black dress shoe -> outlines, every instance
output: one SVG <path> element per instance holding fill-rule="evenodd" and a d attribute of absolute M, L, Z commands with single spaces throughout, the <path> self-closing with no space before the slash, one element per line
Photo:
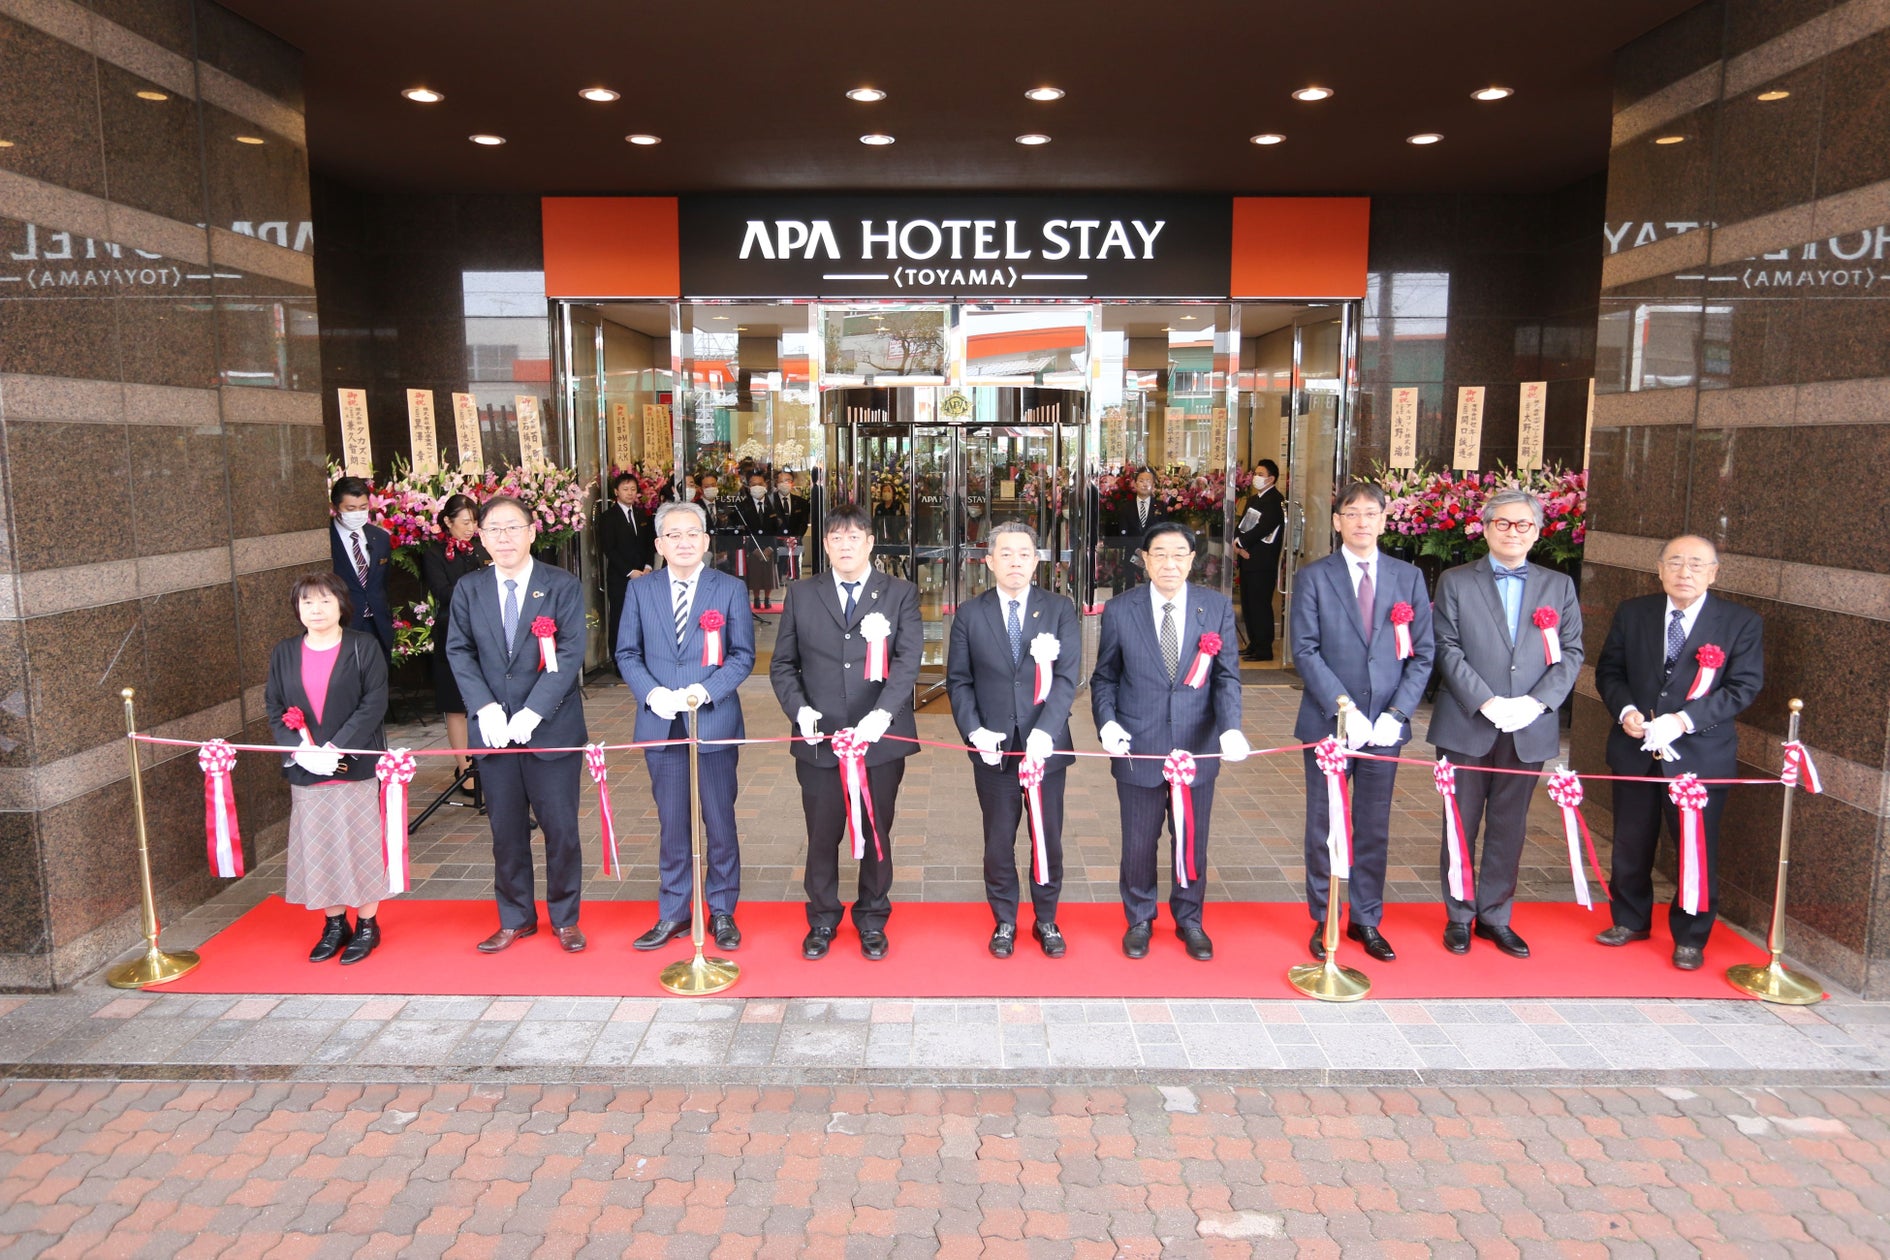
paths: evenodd
<path fill-rule="evenodd" d="M 1699 970 L 1703 965 L 1703 948 L 1683 945 L 1675 947 L 1672 958 L 1673 964 L 1676 968 L 1685 971 Z"/>
<path fill-rule="evenodd" d="M 817 926 L 810 929 L 803 941 L 803 958 L 810 960 L 818 960 L 824 958 L 827 954 L 835 934 L 835 928 Z"/>
<path fill-rule="evenodd" d="M 1266 650 L 1255 654 L 1253 660 L 1260 662 L 1271 662 L 1274 658 L 1274 653 L 1270 650 Z"/>
<path fill-rule="evenodd" d="M 336 957 L 350 942 L 353 934 L 345 911 L 340 915 L 326 918 L 323 932 L 317 944 L 309 953 L 309 961 L 317 963 Z"/>
<path fill-rule="evenodd" d="M 1051 958 L 1062 958 L 1066 952 L 1066 942 L 1055 922 L 1039 922 L 1033 925 L 1032 934 L 1039 942 L 1045 955 Z"/>
<path fill-rule="evenodd" d="M 352 965 L 365 959 L 381 942 L 381 935 L 376 917 L 362 916 L 358 920 L 352 939 L 339 958 L 340 965 Z"/>
<path fill-rule="evenodd" d="M 1322 926 L 1314 930 L 1309 942 L 1309 951 L 1315 960 L 1323 962 L 1327 955 L 1324 942 L 1324 932 Z"/>
<path fill-rule="evenodd" d="M 1466 923 L 1451 922 L 1446 925 L 1443 935 L 1443 944 L 1449 952 L 1459 955 L 1467 954 L 1471 946 L 1471 936 L 1470 925 Z"/>
<path fill-rule="evenodd" d="M 738 949 L 743 939 L 731 913 L 711 914 L 711 933 L 718 948 L 732 951 Z"/>
<path fill-rule="evenodd" d="M 1475 935 L 1479 937 L 1493 942 L 1501 952 L 1520 959 L 1527 959 L 1530 955 L 1529 945 L 1507 925 L 1488 925 L 1479 921 L 1475 928 Z"/>
<path fill-rule="evenodd" d="M 889 948 L 889 941 L 884 931 L 877 929 L 862 929 L 859 934 L 862 956 L 868 960 L 877 961 L 885 958 Z"/>
<path fill-rule="evenodd" d="M 661 948 L 672 940 L 689 933 L 692 927 L 689 920 L 678 921 L 660 920 L 647 931 L 632 942 L 632 948 L 641 951 L 651 951 Z"/>
<path fill-rule="evenodd" d="M 1184 942 L 1188 955 L 1193 959 L 1199 961 L 1210 961 L 1213 956 L 1213 946 L 1211 940 L 1199 924 L 1181 924 L 1177 929 L 1177 936 Z"/>
<path fill-rule="evenodd" d="M 1015 945 L 1016 931 L 1015 925 L 1010 923 L 998 923 L 995 928 L 988 944 L 989 952 L 996 958 L 1010 958 L 1013 954 Z"/>
<path fill-rule="evenodd" d="M 1375 926 L 1352 924 L 1347 927 L 1347 938 L 1362 944 L 1369 956 L 1383 962 L 1395 962 L 1396 954 L 1392 947 Z"/>
<path fill-rule="evenodd" d="M 1135 959 L 1145 958 L 1148 952 L 1152 933 L 1152 924 L 1148 922 L 1133 924 L 1125 934 L 1122 941 L 1123 951 L 1128 958 Z"/>
<path fill-rule="evenodd" d="M 1597 942 L 1606 946 L 1617 947 L 1630 943 L 1649 939 L 1651 934 L 1648 929 L 1637 930 L 1617 925 L 1611 927 L 1600 933 L 1595 938 Z"/>

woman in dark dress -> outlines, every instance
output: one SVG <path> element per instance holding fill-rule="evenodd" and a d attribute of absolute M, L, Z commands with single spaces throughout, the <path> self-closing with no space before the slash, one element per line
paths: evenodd
<path fill-rule="evenodd" d="M 453 589 L 460 578 L 486 567 L 490 560 L 477 540 L 477 504 L 468 496 L 456 494 L 447 499 L 438 517 L 444 538 L 427 542 L 421 550 L 422 575 L 434 605 L 432 668 L 438 710 L 445 718 L 450 746 L 459 751 L 469 747 L 467 711 L 445 653 Z M 461 756 L 456 763 L 458 772 L 464 772 L 471 763 L 469 756 Z M 469 795 L 474 791 L 470 779 L 461 789 Z"/>

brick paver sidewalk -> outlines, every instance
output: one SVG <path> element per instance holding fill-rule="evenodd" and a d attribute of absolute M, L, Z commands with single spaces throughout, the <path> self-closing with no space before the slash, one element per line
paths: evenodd
<path fill-rule="evenodd" d="M 1576 1089 L 1261 1089 L 639 1088 L 556 1086 L 19 1083 L 0 1090 L 0 1252 L 8 1256 L 1007 1256 L 1492 1255 L 1884 1255 L 1890 1248 L 1890 1094 L 1878 1090 Z"/>

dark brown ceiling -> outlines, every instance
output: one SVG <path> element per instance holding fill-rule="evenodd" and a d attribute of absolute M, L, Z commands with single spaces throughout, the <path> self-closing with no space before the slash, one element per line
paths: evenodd
<path fill-rule="evenodd" d="M 1612 51 L 1690 6 L 1690 0 L 1179 0 L 1130 4 L 1075 0 L 800 0 L 654 4 L 605 0 L 221 0 L 305 52 L 311 162 L 318 171 L 359 186 L 447 191 L 618 192 L 944 189 L 989 191 L 1047 189 L 1267 192 L 1543 191 L 1603 169 L 1607 155 Z M 1316 105 L 1293 101 L 1288 92 L 1311 82 L 1334 88 L 1336 97 Z M 416 106 L 397 92 L 418 83 L 446 92 L 444 104 Z M 1481 105 L 1468 94 L 1492 81 L 1517 89 L 1511 100 Z M 868 83 L 891 94 L 874 106 L 844 100 L 843 90 Z M 1046 106 L 1022 95 L 1039 82 L 1066 88 L 1066 99 Z M 598 83 L 623 93 L 607 106 L 580 100 L 577 90 Z M 488 150 L 467 142 L 470 132 L 498 132 L 510 143 Z M 1445 142 L 1420 150 L 1403 139 L 1419 131 L 1442 131 Z M 1246 139 L 1265 130 L 1286 133 L 1287 143 L 1263 150 Z M 645 150 L 624 143 L 627 132 L 660 134 L 663 144 Z M 869 130 L 894 134 L 896 145 L 870 149 L 857 139 Z M 1053 136 L 1052 144 L 1026 149 L 1012 137 L 1036 130 Z"/>

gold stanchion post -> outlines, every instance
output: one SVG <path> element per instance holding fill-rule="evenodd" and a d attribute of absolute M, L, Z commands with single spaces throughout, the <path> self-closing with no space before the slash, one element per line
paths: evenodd
<path fill-rule="evenodd" d="M 1370 992 L 1372 982 L 1358 969 L 1339 965 L 1337 958 L 1341 935 L 1339 929 L 1340 908 L 1349 890 L 1349 880 L 1342 880 L 1333 875 L 1328 882 L 1327 911 L 1323 932 L 1324 961 L 1296 964 L 1289 969 L 1288 980 L 1300 993 L 1323 1001 L 1348 1002 L 1360 1000 Z M 1353 707 L 1348 696 L 1338 697 L 1337 739 L 1343 744 L 1347 717 Z M 1331 826 L 1345 826 L 1348 820 L 1330 819 Z"/>
<path fill-rule="evenodd" d="M 1808 1005 L 1820 1002 L 1825 997 L 1822 984 L 1785 967 L 1782 962 L 1795 785 L 1789 784 L 1783 790 L 1781 830 L 1773 913 L 1768 937 L 1769 963 L 1765 965 L 1741 964 L 1728 968 L 1726 978 L 1735 988 L 1764 1001 L 1777 1004 Z M 1803 704 L 1802 699 L 1792 698 L 1789 703 L 1788 741 L 1799 741 Z"/>
<path fill-rule="evenodd" d="M 191 951 L 165 952 L 159 948 L 160 927 L 156 910 L 148 842 L 146 809 L 142 788 L 139 750 L 135 735 L 134 688 L 124 688 L 121 693 L 124 704 L 141 888 L 142 925 L 147 949 L 141 957 L 109 968 L 105 976 L 110 987 L 125 989 L 139 989 L 175 979 L 194 969 L 200 962 L 199 954 Z"/>
<path fill-rule="evenodd" d="M 667 965 L 659 975 L 659 983 L 670 993 L 688 996 L 712 994 L 730 988 L 739 977 L 740 967 L 731 960 L 704 956 L 706 911 L 704 888 L 704 843 L 699 791 L 698 697 L 692 696 L 687 701 L 689 716 L 689 774 L 692 826 L 693 883 L 692 890 L 692 925 L 693 959 Z"/>

